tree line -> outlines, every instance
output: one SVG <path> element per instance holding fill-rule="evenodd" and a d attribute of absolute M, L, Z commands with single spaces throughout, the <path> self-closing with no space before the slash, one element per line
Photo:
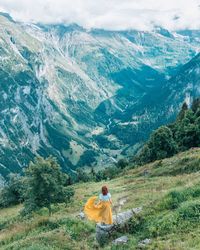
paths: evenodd
<path fill-rule="evenodd" d="M 138 153 L 134 158 L 134 162 L 140 165 L 151 162 L 168 157 L 170 157 L 179 152 L 187 150 L 193 147 L 200 147 L 200 98 L 196 98 L 198 99 L 194 99 L 192 104 L 189 108 L 186 103 L 183 104 L 181 109 L 175 121 L 168 125 L 160 127 L 151 134 L 149 139 Z"/>

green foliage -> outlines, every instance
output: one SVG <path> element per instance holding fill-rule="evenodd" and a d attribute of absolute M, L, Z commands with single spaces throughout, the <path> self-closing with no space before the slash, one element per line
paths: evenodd
<path fill-rule="evenodd" d="M 187 188 L 180 190 L 174 190 L 168 193 L 162 200 L 158 206 L 161 210 L 164 209 L 168 209 L 172 210 L 178 208 L 182 203 L 191 199 L 194 198 L 200 197 L 200 185 L 195 185 L 195 186 Z"/>
<path fill-rule="evenodd" d="M 113 200 L 114 204 L 125 195 L 129 196 L 122 210 L 143 206 L 142 212 L 135 214 L 132 219 L 119 229 L 116 233 L 112 234 L 107 243 L 102 249 L 137 249 L 140 241 L 146 238 L 151 238 L 151 243 L 145 248 L 152 249 L 169 249 L 176 249 L 177 241 L 182 243 L 177 249 L 198 249 L 199 240 L 193 244 L 194 234 L 197 239 L 200 229 L 199 222 L 200 179 L 198 173 L 187 175 L 167 176 L 171 170 L 180 172 L 181 167 L 185 165 L 189 168 L 189 164 L 194 161 L 194 165 L 199 156 L 200 149 L 194 149 L 187 152 L 180 153 L 179 155 L 164 160 L 160 160 L 147 166 L 128 171 L 126 170 L 126 176 L 120 174 L 120 178 L 114 179 L 107 184 L 113 189 Z M 99 185 L 91 181 L 87 186 L 87 192 L 82 192 L 84 184 L 75 184 L 77 200 L 67 206 L 64 204 L 55 204 L 51 205 L 52 213 L 51 217 L 48 216 L 48 208 L 44 207 L 34 212 L 31 217 L 22 217 L 18 214 L 21 208 L 21 205 L 0 210 L 0 221 L 1 237 L 0 248 L 4 249 L 53 249 L 99 249 L 99 245 L 95 242 L 95 223 L 85 220 L 81 220 L 74 216 L 79 213 L 81 207 L 90 195 L 94 195 L 99 188 Z M 130 239 L 126 245 L 118 246 L 111 245 L 112 240 L 125 234 Z M 144 171 L 146 168 L 150 173 L 148 178 L 137 174 Z M 153 177 L 152 174 L 158 170 L 165 174 L 161 177 Z M 87 173 L 95 178 L 98 172 L 92 168 Z M 115 166 L 111 172 L 118 170 L 121 174 L 123 170 Z M 105 174 L 108 168 L 100 171 Z M 191 187 L 193 180 L 195 184 Z M 151 196 L 148 195 L 151 190 Z"/>
<path fill-rule="evenodd" d="M 0 207 L 8 207 L 8 206 L 17 204 L 23 201 L 23 179 L 20 175 L 16 174 L 10 174 L 8 178 L 9 178 L 7 182 L 3 188 L 1 189 L 0 190 Z"/>
<path fill-rule="evenodd" d="M 145 228 L 143 228 L 143 227 L 145 220 L 143 216 L 139 214 L 135 214 L 130 220 L 128 223 L 128 229 L 129 233 L 133 234 L 137 233 Z"/>
<path fill-rule="evenodd" d="M 51 204 L 62 202 L 68 202 L 74 194 L 74 192 L 72 188 L 65 186 L 66 180 L 68 178 L 66 174 L 62 173 L 59 165 L 54 158 L 50 157 L 46 159 L 41 157 L 37 157 L 34 162 L 31 162 L 29 166 L 25 171 L 25 184 L 26 188 L 24 196 L 25 201 L 24 204 L 24 208 L 23 213 L 29 213 L 43 207 L 47 207 L 51 215 Z"/>
<path fill-rule="evenodd" d="M 92 150 L 86 150 L 83 155 L 82 154 L 78 163 L 78 166 L 92 166 L 95 162 L 96 164 L 96 159 L 97 153 L 96 153 Z"/>
<path fill-rule="evenodd" d="M 160 204 L 160 207 L 163 209 L 177 209 L 175 208 L 179 207 L 180 203 L 181 203 L 186 200 L 187 200 L 187 195 L 183 192 L 178 191 L 174 190 L 176 191 L 172 191 L 167 194 L 167 195 Z"/>
<path fill-rule="evenodd" d="M 107 180 L 115 178 L 115 177 L 121 173 L 123 169 L 122 169 L 118 167 L 114 166 L 112 167 L 108 167 L 104 169 L 97 172 L 96 175 L 95 179 L 97 182 L 103 180 Z"/>
<path fill-rule="evenodd" d="M 196 113 L 198 110 L 200 106 L 200 98 L 196 98 L 193 102 L 191 108 L 194 113 Z"/>
<path fill-rule="evenodd" d="M 179 208 L 177 212 L 178 212 L 179 217 L 184 220 L 188 220 L 196 222 L 200 222 L 200 202 L 199 200 L 197 201 L 190 201 L 186 203 L 185 203 Z"/>
<path fill-rule="evenodd" d="M 158 159 L 162 159 L 174 155 L 177 151 L 177 145 L 173 137 L 172 131 L 166 126 L 162 126 L 154 132 L 153 133 L 150 138 L 146 145 L 143 148 L 138 157 L 139 162 L 143 163 L 144 162 L 150 162 Z"/>
<path fill-rule="evenodd" d="M 73 240 L 79 240 L 83 237 L 87 237 L 88 236 L 95 231 L 94 225 L 83 221 L 77 220 L 79 219 L 69 218 L 64 218 L 59 221 L 58 220 L 59 225 L 63 225 L 62 226 L 66 232 L 70 235 Z"/>
<path fill-rule="evenodd" d="M 146 224 L 148 235 L 150 235 L 152 237 L 163 236 L 166 234 L 170 233 L 175 232 L 178 226 L 178 217 L 176 213 L 168 212 L 168 213 L 156 215 L 152 217 L 147 217 Z"/>
<path fill-rule="evenodd" d="M 128 163 L 126 159 L 121 159 L 117 162 L 116 166 L 121 169 L 123 169 L 128 166 Z"/>
<path fill-rule="evenodd" d="M 111 167 L 107 167 L 101 170 L 95 171 L 95 170 L 92 166 L 90 172 L 87 172 L 85 171 L 81 168 L 77 169 L 76 173 L 75 182 L 84 182 L 95 181 L 99 182 L 99 181 L 112 179 L 114 178 L 124 171 L 124 169 L 128 166 L 128 162 L 124 159 L 122 159 L 118 161 L 116 165 Z"/>
<path fill-rule="evenodd" d="M 76 181 L 79 182 L 87 182 L 91 180 L 90 175 L 85 172 L 82 168 L 78 168 L 76 172 L 77 172 Z"/>
<path fill-rule="evenodd" d="M 135 161 L 140 164 L 151 162 L 155 160 L 161 159 L 172 156 L 178 152 L 184 151 L 193 147 L 200 147 L 200 98 L 194 100 L 192 105 L 190 109 L 188 107 L 186 103 L 184 103 L 181 110 L 178 115 L 176 121 L 172 124 L 167 125 L 169 126 L 162 126 L 155 131 L 151 134 L 150 138 L 135 158 Z"/>
<path fill-rule="evenodd" d="M 182 120 L 184 118 L 185 114 L 185 113 L 188 109 L 188 105 L 184 102 L 182 106 L 181 110 L 178 115 L 177 118 L 177 120 Z"/>

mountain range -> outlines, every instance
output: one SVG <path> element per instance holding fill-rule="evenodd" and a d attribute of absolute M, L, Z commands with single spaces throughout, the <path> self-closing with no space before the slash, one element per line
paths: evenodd
<path fill-rule="evenodd" d="M 19 172 L 37 155 L 47 156 L 51 154 L 55 156 L 65 171 L 72 172 L 78 167 L 90 166 L 103 167 L 114 163 L 124 156 L 131 156 L 148 137 L 151 131 L 161 125 L 173 120 L 184 100 L 189 104 L 193 98 L 200 94 L 199 80 L 200 70 L 200 30 L 169 31 L 157 26 L 151 31 L 139 31 L 135 30 L 119 31 L 109 31 L 97 29 L 88 30 L 75 24 L 68 25 L 60 24 L 43 24 L 21 23 L 14 21 L 7 13 L 0 13 L 0 112 L 1 116 L 0 125 L 0 175 L 2 179 L 12 172 Z"/>

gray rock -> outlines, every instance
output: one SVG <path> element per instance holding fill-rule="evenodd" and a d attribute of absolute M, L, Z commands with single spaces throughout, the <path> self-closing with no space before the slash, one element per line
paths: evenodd
<path fill-rule="evenodd" d="M 122 225 L 129 221 L 134 214 L 137 214 L 142 211 L 142 207 L 137 208 L 131 209 L 126 211 L 113 216 L 113 218 L 114 224 L 121 225 Z"/>
<path fill-rule="evenodd" d="M 106 224 L 104 225 L 100 223 L 97 223 L 96 226 L 96 238 L 97 242 L 101 245 L 104 245 L 108 240 L 110 235 L 111 235 L 114 230 L 115 226 L 114 224 L 112 225 L 106 225 Z"/>
<path fill-rule="evenodd" d="M 114 245 L 126 244 L 128 241 L 128 237 L 126 236 L 122 236 L 116 239 L 112 242 Z"/>
<path fill-rule="evenodd" d="M 141 212 L 142 211 L 142 207 L 137 207 L 139 208 L 133 208 L 132 210 L 134 214 L 137 214 Z"/>
<path fill-rule="evenodd" d="M 142 248 L 147 247 L 145 246 L 151 243 L 151 239 L 146 238 L 146 239 L 143 240 L 138 243 L 138 247 Z"/>
<path fill-rule="evenodd" d="M 80 212 L 77 216 L 79 219 L 84 220 L 86 218 L 84 212 Z"/>
<path fill-rule="evenodd" d="M 116 229 L 122 225 L 122 226 L 128 222 L 132 217 L 135 214 L 137 214 L 142 211 L 142 207 L 137 208 L 131 209 L 113 216 L 113 225 L 104 225 L 106 224 L 97 223 L 96 228 L 96 239 L 100 245 L 102 245 L 107 242 L 110 236 L 111 234 L 112 236 L 113 231 L 118 230 Z"/>

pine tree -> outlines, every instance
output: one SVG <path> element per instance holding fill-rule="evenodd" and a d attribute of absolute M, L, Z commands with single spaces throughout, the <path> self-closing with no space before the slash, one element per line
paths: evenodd
<path fill-rule="evenodd" d="M 184 118 L 185 114 L 185 113 L 188 109 L 188 106 L 186 102 L 184 102 L 181 108 L 181 110 L 178 115 L 177 118 L 177 120 L 182 120 Z"/>
<path fill-rule="evenodd" d="M 196 98 L 195 100 L 194 98 L 191 108 L 194 113 L 198 112 L 197 111 L 199 107 L 200 109 L 200 98 Z"/>

